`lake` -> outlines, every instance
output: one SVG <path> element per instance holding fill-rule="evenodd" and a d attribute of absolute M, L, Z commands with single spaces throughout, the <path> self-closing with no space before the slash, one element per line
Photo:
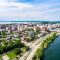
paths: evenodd
<path fill-rule="evenodd" d="M 56 38 L 53 43 L 52 42 L 44 52 L 42 58 L 42 60 L 60 60 L 60 34 L 59 37 Z"/>

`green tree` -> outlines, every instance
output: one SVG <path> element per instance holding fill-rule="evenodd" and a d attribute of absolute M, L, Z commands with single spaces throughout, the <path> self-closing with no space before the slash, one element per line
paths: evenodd
<path fill-rule="evenodd" d="M 1 32 L 0 30 L 0 34 L 1 36 Z"/>
<path fill-rule="evenodd" d="M 43 52 L 44 48 L 44 44 L 42 43 L 40 47 L 40 48 Z"/>
<path fill-rule="evenodd" d="M 14 51 L 15 54 L 17 55 L 21 53 L 21 52 L 20 48 L 15 48 Z"/>
<path fill-rule="evenodd" d="M 12 39 L 12 36 L 10 36 L 10 39 Z"/>
<path fill-rule="evenodd" d="M 32 60 L 36 60 L 36 56 L 35 54 L 32 58 Z"/>
<path fill-rule="evenodd" d="M 42 55 L 43 53 L 41 49 L 38 49 L 36 53 L 37 59 L 39 59 Z"/>
<path fill-rule="evenodd" d="M 2 35 L 5 36 L 7 34 L 3 31 L 2 30 Z"/>
<path fill-rule="evenodd" d="M 26 46 L 26 51 L 30 50 L 29 49 L 29 46 Z"/>
<path fill-rule="evenodd" d="M 3 42 L 5 46 L 6 44 L 7 46 L 8 42 Z"/>

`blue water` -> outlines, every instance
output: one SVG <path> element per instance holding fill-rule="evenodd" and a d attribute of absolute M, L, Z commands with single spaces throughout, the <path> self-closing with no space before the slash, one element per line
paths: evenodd
<path fill-rule="evenodd" d="M 55 39 L 53 43 L 50 44 L 48 48 L 44 51 L 42 58 L 44 58 L 41 60 L 60 60 L 60 35 L 59 37 Z"/>
<path fill-rule="evenodd" d="M 49 21 L 0 21 L 0 24 L 5 24 L 16 23 L 30 23 L 28 22 L 36 23 L 47 22 Z"/>
<path fill-rule="evenodd" d="M 60 22 L 60 21 L 36 21 L 38 20 L 34 21 L 4 21 L 0 20 L 0 22 Z"/>
<path fill-rule="evenodd" d="M 54 23 L 52 22 L 56 23 L 60 23 L 60 21 L 36 21 L 38 20 L 34 21 L 4 21 L 0 20 L 0 24 L 5 24 L 16 23 L 26 23 L 30 22 L 35 23 Z"/>

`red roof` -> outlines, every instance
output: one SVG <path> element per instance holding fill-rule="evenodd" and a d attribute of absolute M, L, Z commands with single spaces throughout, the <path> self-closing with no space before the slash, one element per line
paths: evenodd
<path fill-rule="evenodd" d="M 25 39 L 27 37 L 21 37 L 21 39 Z"/>

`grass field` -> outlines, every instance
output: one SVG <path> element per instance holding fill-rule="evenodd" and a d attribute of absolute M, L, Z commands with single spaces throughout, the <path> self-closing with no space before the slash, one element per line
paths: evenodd
<path fill-rule="evenodd" d="M 12 52 L 14 51 L 10 52 L 6 54 L 10 59 L 11 60 L 13 60 L 17 55 Z"/>
<path fill-rule="evenodd" d="M 11 59 L 9 60 L 13 60 L 17 55 L 13 53 L 13 51 L 10 52 L 5 54 L 1 56 L 0 57 L 1 60 L 4 60 L 1 58 L 5 55 L 6 55 Z"/>

